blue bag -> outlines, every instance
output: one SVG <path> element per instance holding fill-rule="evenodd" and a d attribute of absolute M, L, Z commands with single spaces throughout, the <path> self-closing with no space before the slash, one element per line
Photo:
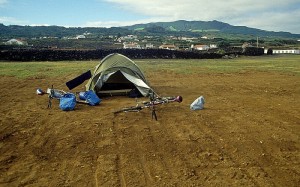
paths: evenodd
<path fill-rule="evenodd" d="M 59 107 L 62 109 L 60 110 L 67 111 L 74 110 L 74 109 L 76 105 L 76 97 L 75 95 L 71 93 L 66 93 L 68 94 L 64 94 L 60 99 L 60 102 Z"/>
<path fill-rule="evenodd" d="M 92 91 L 93 90 L 88 90 L 90 91 L 86 91 L 84 94 L 84 97 L 88 104 L 93 106 L 98 105 L 101 101 L 101 99 L 96 95 L 97 94 Z"/>
<path fill-rule="evenodd" d="M 79 99 L 82 100 L 86 101 L 84 100 L 86 100 L 85 96 L 84 96 L 86 92 L 79 92 L 78 96 L 79 94 Z"/>

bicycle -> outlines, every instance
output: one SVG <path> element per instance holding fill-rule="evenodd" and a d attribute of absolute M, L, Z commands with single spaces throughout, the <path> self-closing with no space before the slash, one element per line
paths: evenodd
<path fill-rule="evenodd" d="M 75 103 L 86 104 L 93 106 L 98 105 L 101 101 L 101 99 L 92 91 L 77 92 L 73 93 L 58 89 L 54 89 L 52 84 L 52 87 L 47 89 L 47 91 L 46 92 L 39 88 L 37 89 L 36 93 L 37 95 L 41 95 L 48 94 L 48 99 L 49 97 L 48 103 L 48 107 L 46 108 L 52 108 L 52 99 L 54 99 L 54 98 L 61 101 L 61 99 L 68 98 L 74 98 Z M 79 98 L 79 99 L 76 98 L 80 97 Z"/>
<path fill-rule="evenodd" d="M 123 108 L 114 112 L 114 114 L 120 113 L 123 112 L 138 112 L 145 108 L 148 108 L 152 110 L 152 120 L 154 117 L 157 122 L 157 116 L 155 110 L 155 106 L 163 104 L 171 103 L 172 102 L 176 102 L 181 103 L 183 99 L 182 96 L 170 97 L 156 97 L 150 96 L 150 101 L 146 101 L 142 102 L 142 105 L 139 104 L 139 102 L 136 106 L 126 107 Z"/>

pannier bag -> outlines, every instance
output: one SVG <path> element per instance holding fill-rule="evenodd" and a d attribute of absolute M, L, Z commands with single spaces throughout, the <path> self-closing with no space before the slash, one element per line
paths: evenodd
<path fill-rule="evenodd" d="M 71 93 L 66 93 L 68 94 L 64 94 L 60 99 L 60 102 L 59 107 L 62 109 L 60 110 L 67 111 L 74 110 L 74 109 L 76 105 L 76 97 L 75 95 Z"/>
<path fill-rule="evenodd" d="M 97 96 L 95 92 L 91 90 L 81 93 L 79 93 L 79 96 L 81 100 L 85 100 L 88 104 L 92 106 L 99 105 L 99 104 L 101 101 L 101 99 Z"/>

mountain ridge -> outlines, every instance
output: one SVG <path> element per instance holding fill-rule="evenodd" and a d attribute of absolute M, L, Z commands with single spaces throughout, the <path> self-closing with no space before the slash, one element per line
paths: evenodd
<path fill-rule="evenodd" d="M 194 21 L 179 20 L 171 22 L 156 22 L 141 24 L 137 24 L 129 26 L 115 27 L 108 28 L 100 27 L 73 27 L 51 26 L 26 26 L 12 25 L 6 26 L 0 23 L 0 37 L 41 37 L 45 36 L 56 37 L 62 37 L 66 36 L 83 34 L 85 32 L 96 33 L 99 35 L 107 35 L 112 34 L 119 35 L 119 34 L 123 35 L 140 33 L 143 34 L 156 34 L 165 35 L 169 34 L 190 35 L 198 35 L 205 34 L 209 33 L 223 35 L 221 34 L 242 35 L 248 35 L 260 37 L 264 37 L 287 38 L 293 39 L 297 38 L 300 39 L 300 34 L 295 34 L 288 32 L 284 32 L 266 31 L 261 29 L 246 27 L 248 26 L 234 26 L 227 23 L 222 22 L 214 20 L 212 21 Z"/>
<path fill-rule="evenodd" d="M 281 31 L 279 32 L 262 30 L 262 29 L 253 28 L 245 26 L 234 26 L 227 23 L 221 22 L 216 20 L 210 21 L 196 21 L 176 20 L 178 21 L 168 22 L 155 22 L 143 24 L 138 24 L 122 27 L 131 30 L 137 30 L 135 29 L 143 30 L 140 28 L 147 28 L 155 26 L 158 26 L 163 28 L 167 31 L 181 31 L 188 32 L 186 31 L 197 32 L 220 32 L 230 34 L 243 34 L 250 35 L 248 34 L 255 35 L 265 37 L 278 37 L 299 38 L 300 34 L 297 34 L 289 32 L 285 32 Z"/>

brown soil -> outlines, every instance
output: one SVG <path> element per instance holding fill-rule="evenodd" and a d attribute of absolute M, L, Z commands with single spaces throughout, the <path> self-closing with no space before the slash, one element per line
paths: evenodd
<path fill-rule="evenodd" d="M 146 109 L 138 113 L 121 113 L 115 116 L 112 112 L 122 107 L 136 105 L 135 100 L 127 97 L 108 97 L 103 99 L 100 105 L 94 107 L 78 104 L 74 111 L 64 112 L 59 109 L 58 101 L 54 99 L 52 109 L 47 109 L 48 99 L 46 95 L 38 96 L 35 92 L 37 88 L 47 89 L 51 84 L 60 85 L 66 81 L 63 77 L 50 79 L 30 78 L 23 80 L 12 77 L 1 77 L 0 108 L 0 186 L 162 186 L 300 186 L 300 77 L 286 74 L 263 72 L 246 72 L 229 74 L 182 75 L 169 72 L 154 72 L 147 75 L 149 81 L 158 93 L 164 96 L 183 95 L 183 103 L 172 103 L 157 107 L 158 121 L 152 120 L 150 111 Z M 188 106 L 202 94 L 206 101 L 205 110 L 191 111 Z M 66 90 L 65 85 L 57 88 Z"/>

